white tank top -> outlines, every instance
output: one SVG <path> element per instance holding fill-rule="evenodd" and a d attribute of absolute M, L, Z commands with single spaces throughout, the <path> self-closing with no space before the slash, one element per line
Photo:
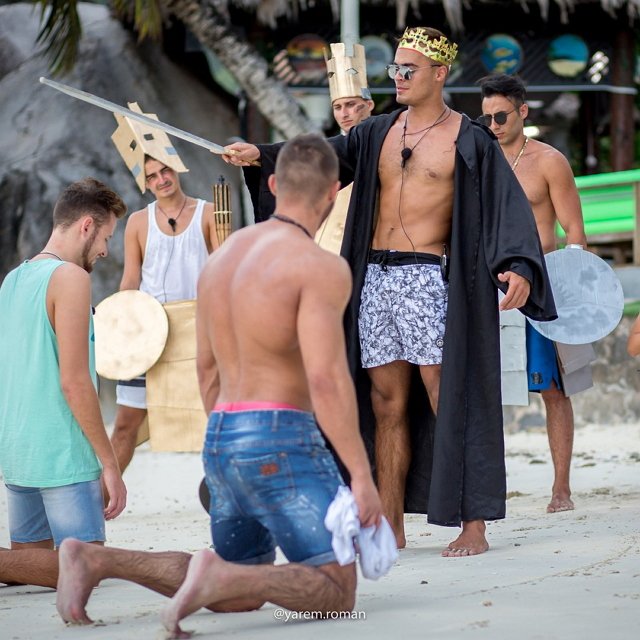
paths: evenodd
<path fill-rule="evenodd" d="M 197 200 L 196 209 L 189 225 L 181 234 L 169 235 L 160 230 L 156 221 L 156 201 L 148 205 L 148 230 L 144 256 L 142 265 L 140 290 L 150 294 L 162 303 L 196 298 L 197 282 L 200 272 L 208 257 L 208 252 L 202 229 L 202 216 L 205 200 Z"/>

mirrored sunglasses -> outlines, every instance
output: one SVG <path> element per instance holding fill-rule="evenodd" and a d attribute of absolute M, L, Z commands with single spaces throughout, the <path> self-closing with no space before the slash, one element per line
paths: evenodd
<path fill-rule="evenodd" d="M 444 65 L 438 64 L 431 64 L 420 67 L 411 67 L 406 65 L 402 65 L 393 63 L 387 65 L 387 70 L 389 78 L 393 80 L 399 73 L 403 80 L 411 80 L 415 71 L 424 68 L 435 67 L 439 67 Z"/>

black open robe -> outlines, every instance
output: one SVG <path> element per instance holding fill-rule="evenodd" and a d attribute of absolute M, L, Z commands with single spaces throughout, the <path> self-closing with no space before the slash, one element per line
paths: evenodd
<path fill-rule="evenodd" d="M 416 374 L 409 403 L 412 457 L 405 494 L 405 513 L 427 513 L 429 523 L 457 527 L 462 521 L 499 519 L 505 516 L 506 481 L 500 381 L 500 358 L 497 289 L 507 290 L 507 286 L 497 280 L 497 274 L 509 270 L 526 277 L 532 285 L 529 299 L 521 311 L 535 320 L 552 320 L 557 317 L 534 218 L 525 195 L 493 135 L 487 129 L 463 116 L 456 144 L 454 199 L 450 248 L 449 294 L 437 420 L 433 418 L 427 395 Z M 351 129 L 348 135 L 329 139 L 341 160 L 341 182 L 355 181 L 341 250 L 351 267 L 354 281 L 353 294 L 344 317 L 349 362 L 357 389 L 361 431 L 373 465 L 375 427 L 369 394 L 370 382 L 360 363 L 358 315 L 370 244 L 373 236 L 378 190 L 378 161 L 384 137 L 401 112 L 372 117 Z M 252 195 L 257 221 L 267 218 L 274 208 L 265 180 L 273 171 L 279 145 L 260 145 L 262 169 L 247 168 L 244 175 Z"/>

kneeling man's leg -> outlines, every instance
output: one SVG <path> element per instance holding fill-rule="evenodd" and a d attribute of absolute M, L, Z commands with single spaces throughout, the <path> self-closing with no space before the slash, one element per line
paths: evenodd
<path fill-rule="evenodd" d="M 334 612 L 351 611 L 355 603 L 356 576 L 355 563 L 342 567 L 335 562 L 315 567 L 299 564 L 288 564 L 279 566 L 265 565 L 242 565 L 224 561 L 214 552 L 204 549 L 193 556 L 184 582 L 162 615 L 163 626 L 176 638 L 187 637 L 179 626 L 180 620 L 204 606 L 216 609 L 224 609 L 224 603 L 230 601 L 253 601 L 260 603 L 267 601 L 293 611 L 319 612 L 326 615 Z"/>

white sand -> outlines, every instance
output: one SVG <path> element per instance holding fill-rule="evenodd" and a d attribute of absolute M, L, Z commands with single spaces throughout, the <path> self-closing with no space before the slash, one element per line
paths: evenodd
<path fill-rule="evenodd" d="M 577 430 L 572 478 L 576 511 L 546 515 L 552 472 L 545 432 L 524 432 L 508 436 L 508 519 L 488 525 L 490 552 L 471 558 L 440 558 L 439 551 L 457 535 L 457 530 L 425 525 L 424 516 L 407 516 L 408 546 L 389 575 L 378 582 L 360 581 L 356 610 L 367 619 L 305 622 L 276 620 L 276 608 L 270 605 L 255 613 L 215 615 L 203 610 L 187 620 L 184 626 L 197 631 L 199 638 L 227 635 L 244 638 L 325 639 L 391 638 L 561 640 L 625 640 L 637 637 L 640 620 L 640 425 L 588 426 Z M 156 454 L 142 448 L 125 476 L 129 491 L 129 505 L 125 513 L 107 527 L 110 545 L 149 550 L 178 549 L 192 551 L 209 545 L 208 520 L 195 495 L 202 473 L 198 454 Z M 135 585 L 109 579 L 94 591 L 88 607 L 89 616 L 103 621 L 104 626 L 66 629 L 55 613 L 55 592 L 34 587 L 0 587 L 0 639 L 13 640 L 97 639 L 124 640 L 159 637 L 158 614 L 166 599 Z M 8 544 L 5 495 L 0 491 L 0 547 Z"/>

